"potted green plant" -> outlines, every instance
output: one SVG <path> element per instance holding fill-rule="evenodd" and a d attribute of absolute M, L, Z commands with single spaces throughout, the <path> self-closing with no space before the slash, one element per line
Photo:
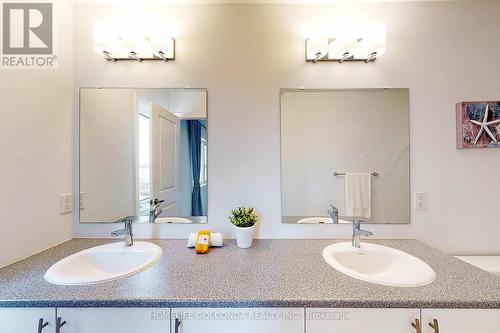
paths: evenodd
<path fill-rule="evenodd" d="M 254 208 L 250 207 L 239 207 L 231 211 L 232 214 L 229 218 L 235 229 L 237 244 L 240 248 L 250 248 L 253 242 L 254 230 L 255 225 L 258 221 L 258 217 L 256 213 Z"/>

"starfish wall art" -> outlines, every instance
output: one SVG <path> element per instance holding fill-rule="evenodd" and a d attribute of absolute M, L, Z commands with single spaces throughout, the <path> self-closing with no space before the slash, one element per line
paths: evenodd
<path fill-rule="evenodd" d="M 457 123 L 457 148 L 500 148 L 500 101 L 484 101 L 480 102 L 465 102 L 457 103 L 456 107 Z"/>

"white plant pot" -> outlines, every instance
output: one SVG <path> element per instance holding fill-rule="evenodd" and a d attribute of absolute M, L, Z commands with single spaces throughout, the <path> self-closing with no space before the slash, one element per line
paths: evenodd
<path fill-rule="evenodd" d="M 238 227 L 233 225 L 235 230 L 236 238 L 238 247 L 245 249 L 251 247 L 253 243 L 255 225 L 251 227 Z"/>

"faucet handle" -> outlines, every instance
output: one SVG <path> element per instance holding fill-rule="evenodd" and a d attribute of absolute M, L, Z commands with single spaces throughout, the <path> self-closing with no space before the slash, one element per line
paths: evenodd
<path fill-rule="evenodd" d="M 160 200 L 156 198 L 153 202 L 152 200 L 152 204 L 157 205 L 161 203 L 165 202 L 165 200 Z"/>
<path fill-rule="evenodd" d="M 331 216 L 333 217 L 334 215 L 338 215 L 339 211 L 338 210 L 335 206 L 332 205 L 331 204 L 329 209 L 327 209 L 327 213 Z"/>
<path fill-rule="evenodd" d="M 125 228 L 127 229 L 131 229 L 132 227 L 133 219 L 130 218 L 128 219 L 123 220 L 123 221 L 125 224 Z"/>
<path fill-rule="evenodd" d="M 356 229 L 360 229 L 360 226 L 362 222 L 368 222 L 362 218 L 354 218 L 353 223 L 353 228 Z"/>

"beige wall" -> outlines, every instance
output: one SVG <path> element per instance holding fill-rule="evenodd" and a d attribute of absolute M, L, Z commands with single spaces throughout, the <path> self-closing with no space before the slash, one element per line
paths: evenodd
<path fill-rule="evenodd" d="M 56 36 L 58 63 L 58 70 L 26 70 L 18 69 L 0 70 L 0 239 L 0 267 L 71 238 L 73 234 L 72 214 L 59 215 L 59 194 L 72 192 L 73 113 L 73 44 L 72 40 L 73 22 L 73 9 L 70 1 L 56 1 L 55 11 Z"/>
<path fill-rule="evenodd" d="M 500 28 L 500 2 L 473 1 L 469 2 L 395 2 L 319 5 L 247 5 L 241 6 L 223 5 L 116 5 L 76 4 L 75 35 L 75 86 L 194 87 L 208 87 L 210 157 L 209 228 L 233 235 L 227 219 L 230 210 L 238 205 L 251 205 L 257 207 L 262 219 L 258 236 L 263 238 L 328 237 L 349 237 L 349 226 L 305 226 L 280 224 L 279 89 L 289 87 L 323 88 L 408 87 L 411 93 L 412 190 L 429 192 L 427 211 L 412 212 L 413 224 L 404 226 L 377 225 L 371 228 L 378 237 L 415 237 L 439 248 L 457 253 L 500 253 L 498 199 L 500 154 L 498 150 L 455 150 L 455 103 L 464 100 L 499 99 L 500 73 L 499 59 L 500 45 L 492 40 Z M 108 63 L 92 51 L 92 24 L 97 21 L 106 22 L 119 19 L 140 24 L 140 18 L 169 25 L 171 33 L 176 39 L 176 60 L 170 63 L 152 62 L 137 63 L 131 62 Z M 384 23 L 387 28 L 387 53 L 374 64 L 305 63 L 304 58 L 304 41 L 311 33 L 345 22 Z M 145 226 L 136 229 L 137 234 L 168 237 L 186 237 L 190 226 Z M 107 235 L 110 229 L 76 226 L 78 236 Z"/>

